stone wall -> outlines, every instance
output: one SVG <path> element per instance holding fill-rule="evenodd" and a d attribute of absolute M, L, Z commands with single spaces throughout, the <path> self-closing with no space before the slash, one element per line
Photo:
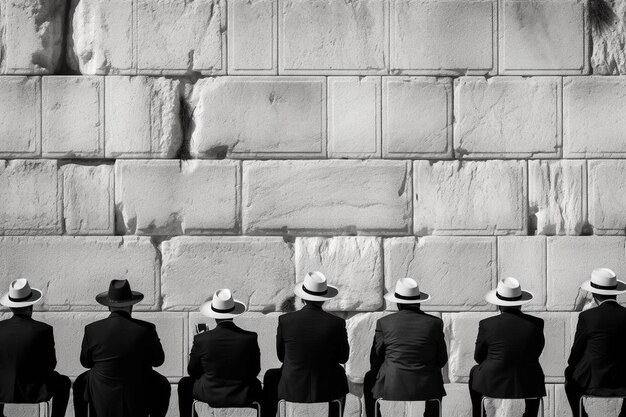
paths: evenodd
<path fill-rule="evenodd" d="M 263 371 L 277 365 L 274 342 L 278 314 L 293 301 L 291 289 L 311 269 L 322 270 L 342 293 L 326 307 L 347 319 L 352 351 L 346 369 L 352 385 L 345 416 L 363 416 L 361 379 L 367 370 L 375 320 L 393 309 L 381 297 L 400 277 L 413 276 L 434 299 L 424 306 L 444 319 L 450 358 L 445 374 L 447 393 L 443 405 L 445 417 L 470 416 L 467 381 L 479 320 L 496 312 L 482 298 L 502 277 L 515 276 L 537 296 L 528 309 L 545 319 L 547 342 L 542 361 L 547 380 L 546 417 L 569 416 L 562 383 L 578 313 L 591 299 L 577 288 L 595 266 L 607 266 L 626 277 L 626 77 L 626 0 L 378 0 L 0 0 L 0 291 L 14 278 L 26 277 L 46 295 L 35 316 L 55 326 L 59 370 L 74 377 L 83 371 L 77 359 L 84 325 L 106 314 L 93 297 L 114 278 L 125 278 L 146 295 L 136 315 L 156 323 L 168 357 L 159 370 L 175 384 L 185 371 L 194 324 L 203 320 L 196 309 L 215 289 L 227 286 L 252 309 L 239 323 L 260 333 Z M 398 406 L 393 415 L 417 416 L 417 408 Z M 616 405 L 599 404 L 596 416 Z M 174 385 L 171 416 L 177 415 Z M 515 403 L 499 415 L 511 415 Z"/>

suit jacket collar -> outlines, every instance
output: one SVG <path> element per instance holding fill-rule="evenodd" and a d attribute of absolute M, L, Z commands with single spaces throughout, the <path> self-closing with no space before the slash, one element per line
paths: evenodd
<path fill-rule="evenodd" d="M 410 306 L 406 306 L 401 310 L 398 311 L 401 312 L 405 312 L 421 314 L 425 314 L 421 309 L 420 307 Z"/>
<path fill-rule="evenodd" d="M 239 327 L 233 322 L 235 321 L 223 321 L 218 323 L 217 322 L 216 328 L 221 326 L 227 328 L 235 328 Z"/>
<path fill-rule="evenodd" d="M 131 318 L 131 314 L 125 311 L 117 310 L 116 311 L 112 311 L 109 316 L 110 318 L 118 316 L 130 319 Z"/>
<path fill-rule="evenodd" d="M 32 316 L 30 316 L 22 314 L 15 314 L 15 312 L 11 318 L 12 319 L 16 319 L 27 320 L 32 321 L 33 320 Z"/>
<path fill-rule="evenodd" d="M 300 310 L 310 310 L 319 311 L 323 311 L 323 309 L 321 305 L 309 304 L 305 304 L 303 308 Z"/>

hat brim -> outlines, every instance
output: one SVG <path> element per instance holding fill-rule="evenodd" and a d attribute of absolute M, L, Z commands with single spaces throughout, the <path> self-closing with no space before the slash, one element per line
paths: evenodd
<path fill-rule="evenodd" d="M 402 299 L 395 296 L 395 293 L 389 292 L 384 295 L 385 300 L 395 303 L 400 304 L 412 304 L 421 303 L 430 300 L 431 297 L 428 293 L 420 292 L 419 298 L 407 300 L 408 299 Z"/>
<path fill-rule="evenodd" d="M 132 295 L 130 299 L 122 300 L 112 300 L 108 298 L 108 292 L 103 292 L 97 295 L 95 298 L 97 302 L 105 306 L 112 307 L 125 307 L 133 305 L 138 303 L 143 300 L 144 296 L 142 293 L 135 291 L 131 291 Z"/>
<path fill-rule="evenodd" d="M 42 293 L 39 289 L 31 288 L 31 295 L 28 299 L 21 301 L 17 302 L 9 300 L 9 293 L 4 294 L 0 299 L 0 304 L 6 307 L 13 308 L 18 308 L 25 307 L 33 305 L 38 302 L 42 299 Z"/>
<path fill-rule="evenodd" d="M 327 292 L 323 295 L 316 295 L 310 294 L 304 291 L 303 286 L 303 282 L 296 285 L 294 289 L 294 294 L 304 300 L 313 301 L 327 301 L 337 296 L 339 292 L 338 288 L 327 284 Z"/>
<path fill-rule="evenodd" d="M 211 307 L 211 299 L 200 306 L 199 312 L 205 316 L 216 319 L 225 319 L 234 318 L 246 312 L 247 308 L 245 304 L 237 300 L 233 300 L 235 305 L 233 310 L 227 313 L 222 313 L 214 311 Z"/>
<path fill-rule="evenodd" d="M 535 297 L 532 293 L 528 291 L 522 290 L 522 295 L 520 299 L 512 301 L 503 300 L 497 297 L 497 290 L 493 290 L 488 292 L 484 299 L 489 303 L 500 306 L 520 306 L 528 303 Z"/>
<path fill-rule="evenodd" d="M 580 288 L 586 291 L 597 294 L 602 295 L 618 295 L 626 292 L 626 283 L 617 279 L 617 288 L 612 290 L 608 290 L 595 288 L 591 286 L 591 281 L 587 280 L 581 284 Z"/>

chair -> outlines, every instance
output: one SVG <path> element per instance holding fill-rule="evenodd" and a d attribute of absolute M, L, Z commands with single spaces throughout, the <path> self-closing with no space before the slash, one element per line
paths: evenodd
<path fill-rule="evenodd" d="M 42 414 L 46 417 L 50 417 L 51 415 L 52 402 L 52 398 L 48 399 L 48 400 L 37 403 L 19 403 L 22 405 L 29 404 L 29 405 L 33 404 L 37 404 L 44 409 L 44 414 Z M 14 405 L 18 403 L 6 403 L 0 402 L 0 404 L 5 405 L 10 405 L 8 404 Z"/>
<path fill-rule="evenodd" d="M 378 398 L 375 403 L 375 417 L 380 417 L 379 408 L 380 401 L 388 401 L 393 402 L 395 401 L 385 400 L 382 398 Z M 438 403 L 438 407 L 439 413 L 438 412 L 439 417 L 442 417 L 442 403 L 440 399 L 436 398 L 437 399 L 424 400 L 424 402 L 431 401 L 435 401 Z"/>
<path fill-rule="evenodd" d="M 486 413 L 485 408 L 485 400 L 488 399 L 498 399 L 502 400 L 506 399 L 515 400 L 531 400 L 536 399 L 540 400 L 539 412 L 541 417 L 545 417 L 544 415 L 545 411 L 544 410 L 544 406 L 543 397 L 539 397 L 519 398 L 494 398 L 486 396 L 483 396 L 481 400 L 481 417 L 485 417 Z"/>
<path fill-rule="evenodd" d="M 257 417 L 261 417 L 261 404 L 258 402 L 253 402 L 251 405 L 255 408 L 257 413 Z M 199 403 L 203 403 L 202 401 L 194 399 L 194 401 L 192 405 L 192 412 L 191 417 L 195 417 L 196 408 L 196 404 Z M 238 407 L 241 408 L 243 407 Z M 231 408 L 226 408 L 229 409 Z"/>
<path fill-rule="evenodd" d="M 579 417 L 582 417 L 584 399 L 619 399 L 626 400 L 626 396 L 600 396 L 586 395 L 582 395 L 579 401 Z"/>
<path fill-rule="evenodd" d="M 286 411 L 287 403 L 288 401 L 281 399 L 278 403 L 279 407 L 278 408 L 278 416 L 281 417 L 287 417 L 287 409 Z M 342 414 L 342 403 L 339 399 L 335 399 L 328 402 L 329 403 L 337 403 L 340 413 L 340 417 Z M 291 402 L 289 403 L 296 404 L 304 404 L 302 403 L 295 403 Z"/>

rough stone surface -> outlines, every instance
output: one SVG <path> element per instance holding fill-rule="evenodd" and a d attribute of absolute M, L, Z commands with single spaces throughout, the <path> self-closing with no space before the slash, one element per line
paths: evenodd
<path fill-rule="evenodd" d="M 596 234 L 601 234 L 624 235 L 626 228 L 626 221 L 624 218 L 623 213 L 626 206 L 626 179 L 624 176 L 626 172 L 626 160 L 616 160 L 614 161 L 589 161 L 588 165 L 589 203 L 589 220 Z"/>
<path fill-rule="evenodd" d="M 578 235 L 587 229 L 587 161 L 574 160 L 542 161 L 528 161 L 528 170 L 529 214 L 531 224 L 530 228 L 535 230 L 537 234 L 552 235 Z"/>
<path fill-rule="evenodd" d="M 592 22 L 591 27 L 592 54 L 590 59 L 593 74 L 604 75 L 611 75 L 626 74 L 626 51 L 623 46 L 626 42 L 626 2 L 622 0 L 610 0 L 605 2 L 592 3 L 593 5 L 598 6 L 598 10 L 590 10 Z M 601 12 L 595 18 L 593 12 Z M 608 6 L 608 10 L 605 10 L 605 6 Z"/>
<path fill-rule="evenodd" d="M 400 78 L 390 77 L 383 80 L 383 156 L 387 158 L 430 158 L 435 159 L 448 158 L 452 156 L 452 129 L 453 115 L 452 82 L 449 78 L 405 77 Z"/>
<path fill-rule="evenodd" d="M 626 79 L 622 77 L 594 77 L 570 77 L 565 79 L 563 89 L 564 153 L 565 157 L 574 158 L 617 158 L 626 156 L 626 142 L 622 134 L 626 129 L 626 120 L 623 116 L 626 97 Z"/>
<path fill-rule="evenodd" d="M 305 0 L 288 0 L 279 2 L 279 69 L 281 73 L 333 74 L 340 73 L 367 74 L 386 74 L 388 66 L 388 52 L 387 3 L 382 0 L 364 0 L 345 2 L 327 0 L 316 2 Z"/>
<path fill-rule="evenodd" d="M 295 270 L 292 245 L 283 241 L 280 237 L 255 238 L 247 237 L 177 237 L 162 243 L 162 286 L 163 308 L 168 310 L 197 309 L 203 302 L 212 297 L 216 290 L 222 288 L 230 288 L 236 298 L 247 304 L 252 311 L 275 311 L 281 309 L 283 303 L 293 296 L 292 290 L 295 283 Z"/>
<path fill-rule="evenodd" d="M 286 231 L 293 232 L 335 232 L 395 234 L 410 233 L 411 199 L 411 165 L 403 161 L 371 161 L 266 161 L 243 162 L 243 229 L 245 234 Z"/>
<path fill-rule="evenodd" d="M 62 208 L 61 197 L 62 191 L 57 179 L 57 162 L 53 160 L 0 160 L 0 192 L 2 203 L 0 207 L 0 235 L 31 235 L 35 234 L 46 235 L 60 234 L 62 230 Z"/>
<path fill-rule="evenodd" d="M 192 136 L 190 148 L 192 156 L 214 158 L 227 156 L 244 158 L 257 157 L 276 157 L 280 158 L 299 157 L 319 158 L 326 155 L 326 87 L 324 77 L 276 77 L 270 78 L 234 77 L 221 77 L 200 80 L 194 87 L 193 101 L 197 103 L 194 112 L 195 129 Z"/>
<path fill-rule="evenodd" d="M 618 416 L 621 410 L 622 403 L 622 399 L 586 399 L 584 405 L 589 417 L 595 417 Z M 563 383 L 555 386 L 554 404 L 555 402 L 554 417 L 570 417 L 572 414 L 571 409 L 568 403 Z"/>
<path fill-rule="evenodd" d="M 497 77 L 486 79 L 482 77 L 463 77 L 455 80 L 455 156 L 462 158 L 550 158 L 560 156 L 562 144 L 561 131 L 561 79 L 554 77 L 534 77 L 530 78 L 512 77 Z"/>
<path fill-rule="evenodd" d="M 415 225 L 414 230 L 417 235 L 432 234 L 472 234 L 476 235 L 499 234 L 526 234 L 527 229 L 526 174 L 526 163 L 522 161 L 442 161 L 438 162 L 416 161 L 414 167 L 415 184 L 414 189 L 416 200 L 414 204 Z"/>
<path fill-rule="evenodd" d="M 499 74 L 585 74 L 589 71 L 588 48 L 588 32 L 585 0 L 567 0 L 559 1 L 543 0 L 531 2 L 523 0 L 500 0 L 499 13 Z"/>
<path fill-rule="evenodd" d="M 417 281 L 421 290 L 431 295 L 432 299 L 422 305 L 425 310 L 459 311 L 468 310 L 487 310 L 493 308 L 484 301 L 484 295 L 494 287 L 496 280 L 496 239 L 492 237 L 430 237 L 416 238 L 411 237 L 384 239 L 385 287 L 392 292 L 399 278 L 410 277 Z M 387 303 L 387 308 L 396 307 Z"/>
<path fill-rule="evenodd" d="M 0 265 L 4 265 L 0 272 L 0 288 L 8 288 L 9 283 L 18 277 L 28 278 L 32 286 L 44 290 L 44 301 L 38 308 L 53 310 L 94 311 L 105 309 L 95 301 L 95 294 L 107 290 L 111 279 L 128 279 L 133 289 L 144 293 L 145 297 L 135 308 L 142 309 L 155 309 L 159 303 L 158 286 L 159 271 L 157 253 L 149 238 L 139 237 L 122 237 L 109 236 L 105 237 L 0 237 Z"/>
<path fill-rule="evenodd" d="M 187 234 L 204 234 L 216 232 L 231 233 L 238 229 L 239 183 L 239 163 L 232 161 L 157 161 L 135 160 L 123 161 L 117 160 L 115 167 L 115 195 L 117 215 L 117 230 L 123 234 L 164 235 Z"/>
<path fill-rule="evenodd" d="M 325 274 L 330 284 L 336 286 L 339 290 L 339 296 L 324 304 L 327 310 L 366 311 L 376 310 L 383 305 L 383 275 L 382 242 L 380 238 L 368 237 L 335 237 L 333 238 L 297 238 L 295 246 L 296 270 L 296 278 L 298 282 L 302 281 L 309 271 L 320 271 Z"/>
<path fill-rule="evenodd" d="M 53 158 L 65 158 L 69 157 L 88 158 L 104 158 L 104 81 L 101 77 L 56 76 L 43 78 L 42 91 L 42 136 L 43 140 L 42 151 L 44 157 Z"/>
<path fill-rule="evenodd" d="M 328 81 L 328 152 L 330 158 L 376 158 L 381 156 L 381 79 L 377 77 L 330 77 Z"/>
<path fill-rule="evenodd" d="M 492 73 L 496 71 L 497 53 L 496 47 L 497 25 L 497 4 L 496 0 L 458 1 L 438 0 L 434 1 L 392 0 L 390 4 L 390 56 L 392 73 L 400 72 L 407 74 L 439 74 L 459 75 Z"/>
<path fill-rule="evenodd" d="M 0 119 L 0 158 L 20 158 L 39 157 L 41 153 L 41 79 L 37 77 L 2 76 L 0 80 Z M 0 44 L 2 38 L 0 34 Z"/>
<path fill-rule="evenodd" d="M 181 90 L 179 81 L 165 78 L 137 77 L 115 77 L 111 76 L 105 78 L 105 141 L 107 158 L 170 158 L 175 157 L 182 143 L 182 135 L 180 110 Z"/>

